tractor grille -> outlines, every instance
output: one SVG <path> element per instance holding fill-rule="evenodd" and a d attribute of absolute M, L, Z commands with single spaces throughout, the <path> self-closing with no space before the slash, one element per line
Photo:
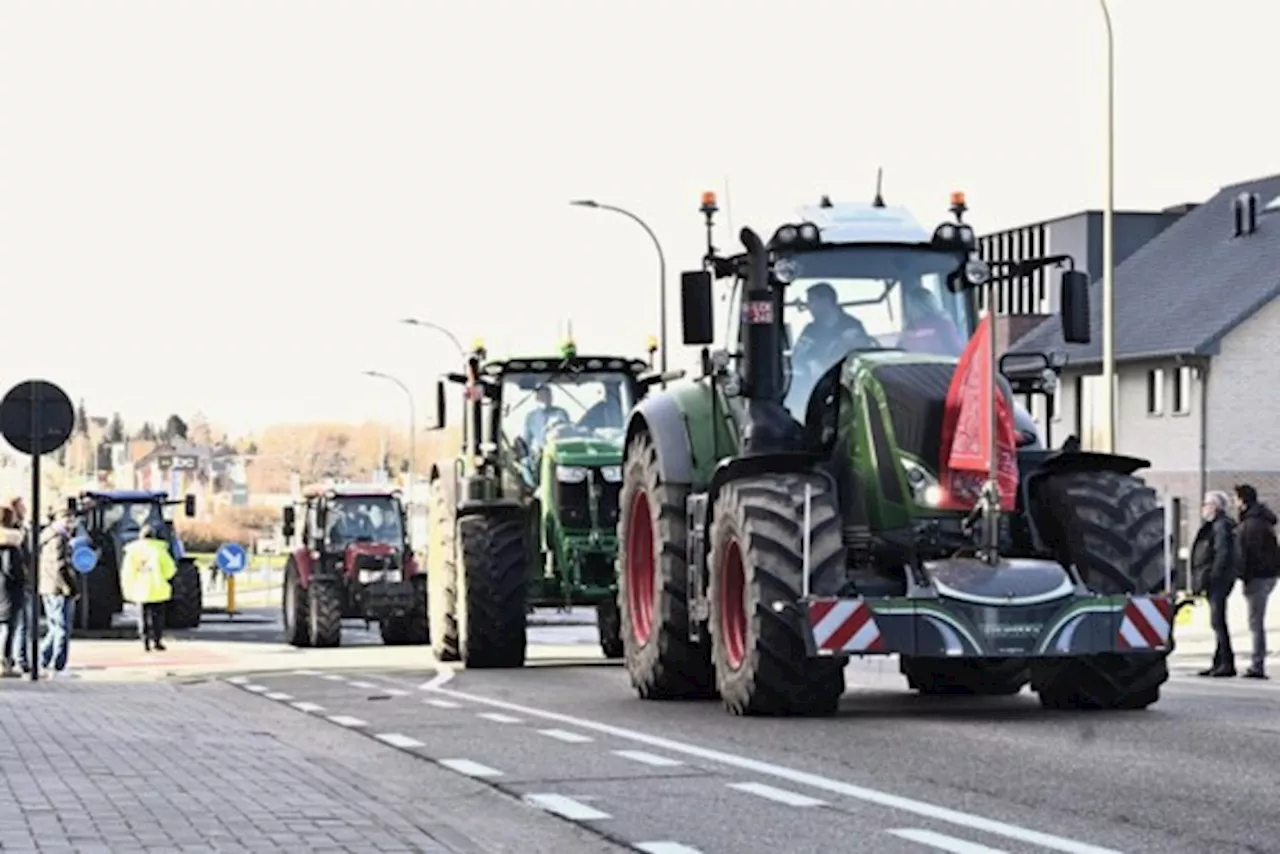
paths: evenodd
<path fill-rule="evenodd" d="M 598 499 L 597 508 L 599 525 L 607 528 L 616 526 L 618 520 L 620 497 L 621 483 L 610 483 L 603 478 L 603 469 L 592 469 Z"/>
<path fill-rule="evenodd" d="M 586 480 L 576 483 L 566 483 L 556 480 L 552 488 L 553 496 L 562 525 L 566 527 L 588 527 L 590 523 L 589 500 L 589 486 Z"/>
<path fill-rule="evenodd" d="M 937 466 L 941 451 L 941 435 L 946 399 L 956 366 L 950 364 L 916 363 L 917 364 L 884 365 L 875 369 L 874 373 L 884 392 L 897 445 L 900 450 L 915 456 L 931 466 Z"/>

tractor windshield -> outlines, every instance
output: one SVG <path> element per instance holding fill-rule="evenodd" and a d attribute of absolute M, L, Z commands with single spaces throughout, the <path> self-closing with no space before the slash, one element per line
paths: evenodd
<path fill-rule="evenodd" d="M 607 438 L 621 436 L 627 414 L 634 403 L 633 378 L 624 372 L 584 372 L 573 373 L 507 373 L 504 377 L 502 396 L 503 405 L 502 428 L 504 442 L 516 446 L 518 457 L 535 459 L 551 434 L 589 436 Z"/>
<path fill-rule="evenodd" d="M 326 536 L 329 546 L 335 549 L 341 549 L 353 543 L 374 543 L 388 545 L 398 549 L 403 545 L 404 537 L 400 503 L 396 498 L 388 496 L 352 496 L 332 499 L 329 504 L 326 521 Z"/>
<path fill-rule="evenodd" d="M 137 538 L 143 524 L 150 524 L 160 538 L 168 538 L 170 519 L 167 518 L 164 505 L 158 502 L 144 502 L 128 503 L 107 503 L 102 509 L 102 519 L 101 526 L 103 530 L 112 530 L 121 542 L 127 542 Z"/>
<path fill-rule="evenodd" d="M 838 247 L 789 256 L 794 277 L 788 286 L 783 316 L 783 332 L 791 366 L 788 408 L 802 412 L 814 383 L 828 369 L 851 351 L 861 349 L 895 349 L 953 357 L 961 355 L 974 326 L 966 294 L 950 292 L 946 280 L 964 260 L 960 255 L 924 247 L 863 245 Z"/>

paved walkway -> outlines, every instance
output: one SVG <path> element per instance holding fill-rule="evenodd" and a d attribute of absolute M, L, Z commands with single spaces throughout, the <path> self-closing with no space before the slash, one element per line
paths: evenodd
<path fill-rule="evenodd" d="M 544 821 L 540 816 L 490 789 L 405 754 L 274 704 L 251 703 L 230 685 L 208 684 L 5 683 L 0 689 L 0 851 L 137 853 L 142 852 L 423 852 L 522 851 L 521 839 L 541 850 L 619 850 L 574 835 L 558 822 L 517 828 L 516 822 Z"/>

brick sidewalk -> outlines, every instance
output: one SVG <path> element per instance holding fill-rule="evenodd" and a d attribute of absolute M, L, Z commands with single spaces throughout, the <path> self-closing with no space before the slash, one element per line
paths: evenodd
<path fill-rule="evenodd" d="M 292 711 L 258 701 L 224 684 L 74 683 L 6 683 L 0 689 L 0 851 L 135 853 L 140 852 L 420 852 L 428 854 L 486 850 L 517 851 L 521 847 L 481 847 L 461 829 L 468 820 L 459 803 L 484 811 L 483 799 L 502 796 L 428 763 Z M 470 832 L 483 820 L 500 836 L 506 823 L 538 820 L 520 813 L 521 805 L 501 803 L 471 821 Z M 566 829 L 522 829 L 555 850 L 609 850 L 564 835 Z M 442 803 L 450 804 L 449 820 L 443 818 Z"/>

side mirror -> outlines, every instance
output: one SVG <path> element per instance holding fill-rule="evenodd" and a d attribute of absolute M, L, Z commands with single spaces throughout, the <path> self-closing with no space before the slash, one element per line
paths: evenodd
<path fill-rule="evenodd" d="M 196 515 L 196 496 L 193 494 L 186 494 L 184 502 L 184 514 L 190 519 Z"/>
<path fill-rule="evenodd" d="M 69 516 L 75 516 L 78 512 L 78 503 L 76 497 L 69 497 L 66 502 L 66 509 Z"/>
<path fill-rule="evenodd" d="M 283 511 L 283 519 L 282 532 L 286 540 L 292 538 L 296 529 L 296 521 L 295 508 L 291 506 L 286 506 Z"/>
<path fill-rule="evenodd" d="M 445 384 L 444 380 L 438 380 L 436 384 L 435 417 L 435 423 L 428 429 L 433 430 L 443 430 L 446 425 L 446 397 Z"/>
<path fill-rule="evenodd" d="M 1066 343 L 1079 344 L 1088 344 L 1091 339 L 1089 299 L 1090 280 L 1088 275 L 1080 271 L 1073 270 L 1062 273 L 1060 288 L 1060 310 L 1063 338 Z"/>
<path fill-rule="evenodd" d="M 706 345 L 714 342 L 714 311 L 712 293 L 712 277 L 709 271 L 684 271 L 681 276 L 683 340 L 685 345 Z"/>

